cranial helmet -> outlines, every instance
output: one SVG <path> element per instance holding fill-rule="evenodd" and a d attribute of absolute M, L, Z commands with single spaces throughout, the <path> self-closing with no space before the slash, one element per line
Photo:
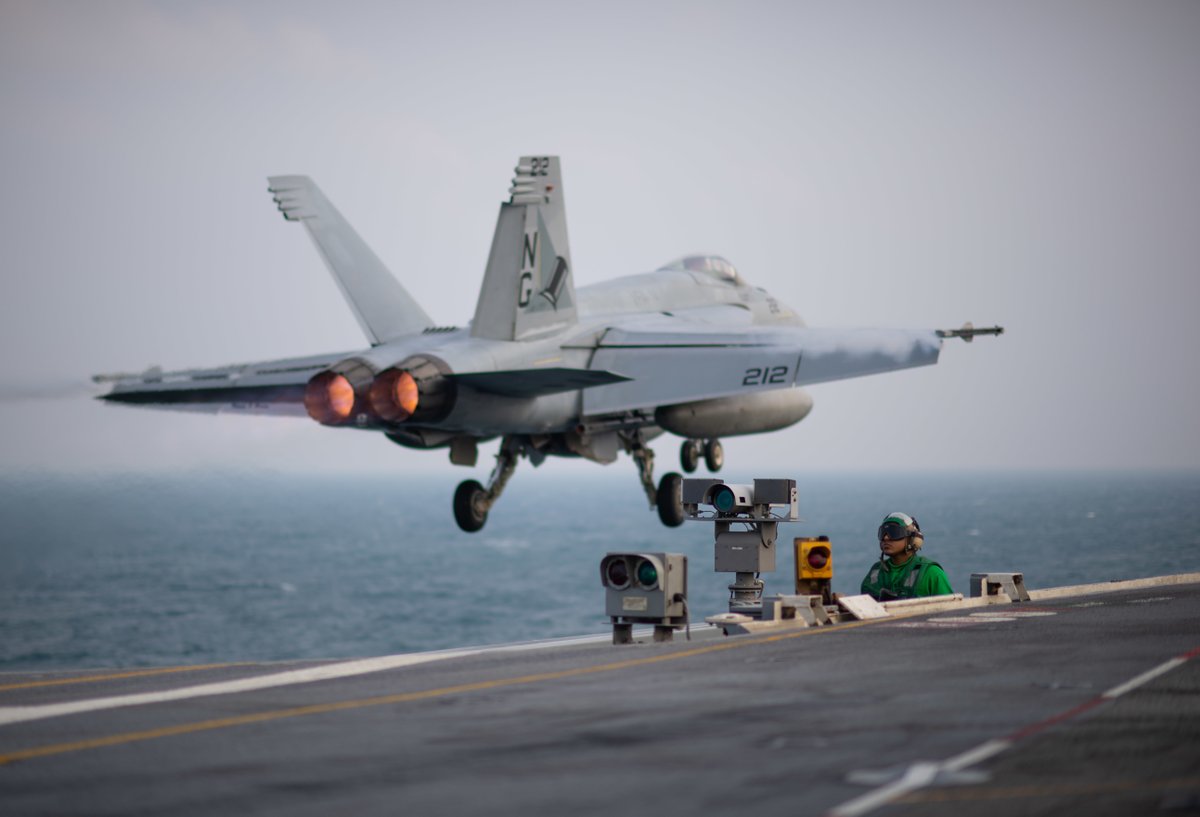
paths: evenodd
<path fill-rule="evenodd" d="M 881 542 L 885 539 L 895 540 L 902 538 L 907 538 L 906 550 L 912 552 L 920 549 L 923 543 L 923 535 L 917 522 L 914 518 L 905 513 L 895 512 L 887 515 L 881 523 L 878 530 L 878 538 Z"/>

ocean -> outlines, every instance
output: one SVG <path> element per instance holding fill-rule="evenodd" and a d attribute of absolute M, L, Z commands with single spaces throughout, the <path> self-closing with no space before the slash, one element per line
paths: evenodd
<path fill-rule="evenodd" d="M 648 507 L 631 468 L 587 478 L 554 476 L 552 464 L 517 475 L 479 534 L 460 533 L 449 510 L 456 476 L 417 477 L 300 475 L 265 472 L 0 474 L 0 671 L 149 666 L 370 656 L 609 631 L 597 565 L 607 551 L 681 551 L 689 558 L 689 602 L 695 621 L 726 609 L 731 574 L 713 573 L 712 524 L 693 522 L 665 529 Z M 1200 543 L 1200 473 L 1106 473 L 1040 473 L 842 474 L 797 476 L 803 523 L 782 526 L 778 571 L 764 575 L 767 593 L 792 591 L 791 536 L 831 536 L 837 592 L 853 593 L 878 552 L 873 533 L 884 514 L 901 509 L 917 517 L 926 535 L 924 554 L 943 564 L 955 589 L 966 592 L 969 573 L 987 570 L 1023 571 L 1031 588 L 1196 571 Z"/>

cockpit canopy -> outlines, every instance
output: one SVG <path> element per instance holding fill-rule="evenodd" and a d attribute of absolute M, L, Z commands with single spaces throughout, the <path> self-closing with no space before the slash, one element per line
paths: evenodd
<path fill-rule="evenodd" d="M 727 283 L 737 286 L 746 286 L 746 282 L 731 263 L 722 257 L 713 255 L 691 255 L 679 258 L 659 268 L 660 270 L 683 271 L 707 274 L 720 282 Z"/>

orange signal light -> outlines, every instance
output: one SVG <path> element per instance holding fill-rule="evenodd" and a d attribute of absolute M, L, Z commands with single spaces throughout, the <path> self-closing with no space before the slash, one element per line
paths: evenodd
<path fill-rule="evenodd" d="M 798 537 L 794 539 L 794 545 L 796 560 L 796 577 L 798 585 L 801 581 L 820 580 L 828 581 L 833 577 L 832 549 L 830 541 L 826 535 L 817 537 Z"/>

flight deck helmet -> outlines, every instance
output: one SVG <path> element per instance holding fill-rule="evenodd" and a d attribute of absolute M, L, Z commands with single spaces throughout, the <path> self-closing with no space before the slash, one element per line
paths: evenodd
<path fill-rule="evenodd" d="M 903 512 L 895 512 L 887 515 L 881 523 L 878 530 L 878 539 L 881 543 L 885 539 L 894 540 L 902 538 L 907 538 L 906 552 L 914 552 L 920 549 L 923 543 L 923 536 L 916 519 Z"/>

